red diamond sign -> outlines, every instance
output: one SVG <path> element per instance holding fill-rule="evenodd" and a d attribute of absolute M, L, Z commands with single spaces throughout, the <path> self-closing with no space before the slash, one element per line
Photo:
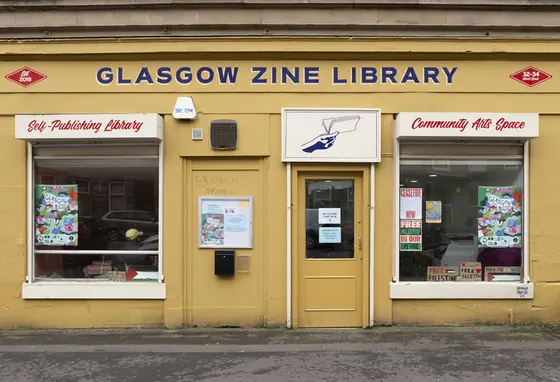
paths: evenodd
<path fill-rule="evenodd" d="M 5 76 L 6 79 L 17 84 L 26 88 L 30 86 L 47 78 L 47 76 L 43 74 L 28 67 L 23 67 Z"/>
<path fill-rule="evenodd" d="M 534 67 L 530 66 L 509 76 L 511 78 L 527 86 L 532 87 L 552 78 L 552 75 L 545 72 Z"/>

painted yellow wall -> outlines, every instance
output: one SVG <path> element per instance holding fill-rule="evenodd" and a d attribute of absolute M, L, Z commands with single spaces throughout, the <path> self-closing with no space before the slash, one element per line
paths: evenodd
<path fill-rule="evenodd" d="M 511 42 L 444 42 L 431 41 L 401 42 L 376 40 L 342 41 L 319 40 L 312 42 L 295 39 L 290 41 L 276 40 L 264 44 L 246 39 L 227 44 L 217 41 L 119 43 L 115 42 L 0 45 L 0 55 L 10 55 L 11 61 L 0 61 L 0 73 L 9 73 L 26 65 L 47 75 L 47 79 L 27 89 L 4 81 L 0 89 L 0 184 L 1 210 L 0 327 L 85 327 L 158 326 L 177 327 L 188 325 L 284 326 L 286 318 L 286 172 L 281 160 L 281 107 L 369 107 L 382 109 L 382 160 L 376 169 L 375 282 L 375 320 L 377 324 L 467 324 L 508 322 L 511 311 L 516 323 L 560 323 L 560 257 L 555 219 L 560 213 L 554 190 L 560 187 L 553 165 L 560 160 L 559 97 L 554 79 L 530 89 L 508 78 L 511 73 L 531 65 L 560 77 L 559 61 L 520 62 L 502 58 L 496 61 L 442 60 L 443 55 L 467 50 L 483 53 L 499 50 L 504 55 L 535 50 L 535 45 Z M 531 279 L 536 284 L 534 301 L 391 301 L 388 295 L 392 272 L 393 149 L 391 124 L 394 114 L 402 111 L 526 112 L 541 113 L 541 136 L 531 143 L 530 213 Z M 164 183 L 164 272 L 167 289 L 166 301 L 23 301 L 20 288 L 26 274 L 26 144 L 14 138 L 14 115 L 45 113 L 159 113 L 164 115 L 165 168 Z M 237 253 L 251 256 L 251 272 L 236 275 L 233 280 L 218 280 L 213 274 L 213 252 L 196 247 L 197 196 L 210 194 L 255 196 L 254 249 Z M 313 86 L 290 85 L 250 86 L 248 71 L 251 65 L 317 65 L 326 74 L 334 67 L 394 65 L 389 56 L 401 60 L 393 66 L 458 66 L 453 85 L 332 85 L 328 74 L 321 76 L 321 84 Z M 171 85 L 100 86 L 94 78 L 100 66 L 122 66 L 132 72 L 144 65 L 153 68 L 164 65 L 176 67 L 187 64 L 193 67 L 237 64 L 243 72 L 239 85 Z M 211 151 L 208 142 L 210 120 L 226 118 L 239 121 L 239 149 L 231 152 Z M 178 95 L 191 95 L 200 114 L 195 122 L 176 122 L 170 115 Z M 284 61 L 261 59 L 253 61 L 213 61 L 226 53 L 255 54 L 261 50 L 291 58 Z M 415 62 L 408 51 L 431 52 L 434 58 Z M 191 140 L 191 128 L 203 127 L 205 140 L 197 143 Z M 140 60 L 127 54 L 140 52 L 147 54 L 161 53 L 157 60 Z M 306 52 L 325 53 L 323 61 L 304 60 Z M 547 51 L 558 55 L 560 44 L 546 43 Z M 373 51 L 385 52 L 384 60 L 376 60 Z M 113 61 L 99 54 L 105 52 L 114 52 Z M 207 184 L 210 178 L 225 178 L 217 184 Z M 329 53 L 337 46 L 346 56 Z M 29 54 L 34 60 L 17 58 L 17 54 Z M 216 58 L 207 57 L 214 50 Z M 290 62 L 294 54 L 300 57 Z"/>

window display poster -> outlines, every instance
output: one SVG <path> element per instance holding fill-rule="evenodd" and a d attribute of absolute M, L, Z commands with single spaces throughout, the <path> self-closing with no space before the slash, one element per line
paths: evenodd
<path fill-rule="evenodd" d="M 442 202 L 440 201 L 426 201 L 426 223 L 442 223 Z"/>
<path fill-rule="evenodd" d="M 319 208 L 318 211 L 318 224 L 341 224 L 341 209 L 339 208 Z"/>
<path fill-rule="evenodd" d="M 54 246 L 78 246 L 78 185 L 36 185 L 35 199 L 36 203 L 35 234 L 37 245 Z"/>
<path fill-rule="evenodd" d="M 409 220 L 422 219 L 422 188 L 400 188 L 400 220 Z"/>
<path fill-rule="evenodd" d="M 247 197 L 243 198 L 235 198 L 201 197 L 199 200 L 199 216 L 200 220 L 199 243 L 199 247 L 214 248 L 252 248 L 252 203 Z"/>
<path fill-rule="evenodd" d="M 465 281 L 467 282 L 474 281 L 482 281 L 482 266 L 480 262 L 461 262 L 460 273 L 461 281 Z"/>
<path fill-rule="evenodd" d="M 496 282 L 517 282 L 521 281 L 522 267 L 518 266 L 507 267 L 499 266 L 486 266 L 485 269 L 485 281 Z"/>
<path fill-rule="evenodd" d="M 342 242 L 341 235 L 341 227 L 319 227 L 319 243 L 328 243 L 339 244 Z"/>
<path fill-rule="evenodd" d="M 454 266 L 443 266 L 439 267 L 428 267 L 427 277 L 427 281 L 436 282 L 457 281 L 458 275 L 458 267 Z"/>
<path fill-rule="evenodd" d="M 479 247 L 498 248 L 517 248 L 522 246 L 522 212 L 520 188 L 515 186 L 503 187 L 493 187 L 481 186 L 478 190 L 478 204 L 479 208 L 478 221 L 478 231 Z"/>
<path fill-rule="evenodd" d="M 400 220 L 400 234 L 399 239 L 400 247 L 400 251 L 422 251 L 422 220 Z"/>

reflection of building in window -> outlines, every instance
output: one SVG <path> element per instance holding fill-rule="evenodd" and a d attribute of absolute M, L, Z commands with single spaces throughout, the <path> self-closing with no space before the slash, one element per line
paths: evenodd
<path fill-rule="evenodd" d="M 308 204 L 313 205 L 317 208 L 330 208 L 335 207 L 342 208 L 342 219 L 345 219 L 345 211 L 353 210 L 354 206 L 354 185 L 352 180 L 318 180 L 316 181 L 308 181 Z"/>
<path fill-rule="evenodd" d="M 54 175 L 42 175 L 38 178 L 40 178 L 40 184 L 51 185 L 57 184 L 56 181 L 56 179 Z"/>
<path fill-rule="evenodd" d="M 110 210 L 116 211 L 117 210 L 127 210 L 126 197 L 126 184 L 123 182 L 110 182 L 109 185 L 109 200 Z"/>
<path fill-rule="evenodd" d="M 78 212 L 80 217 L 91 217 L 91 198 L 90 185 L 89 181 L 85 180 L 74 179 L 72 183 L 78 185 Z"/>
<path fill-rule="evenodd" d="M 331 201 L 332 197 L 331 189 L 329 188 L 327 189 L 314 189 L 313 192 L 313 197 L 315 201 Z"/>

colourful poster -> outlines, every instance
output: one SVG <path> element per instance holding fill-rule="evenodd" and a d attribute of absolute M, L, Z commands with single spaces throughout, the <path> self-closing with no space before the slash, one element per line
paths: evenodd
<path fill-rule="evenodd" d="M 400 244 L 400 251 L 422 251 L 422 220 L 400 220 L 400 236 L 399 240 Z"/>
<path fill-rule="evenodd" d="M 521 195 L 519 187 L 491 187 L 481 186 L 478 190 L 478 204 L 479 208 L 478 221 L 478 231 L 479 247 L 499 248 L 522 247 L 522 216 Z"/>
<path fill-rule="evenodd" d="M 212 213 L 206 213 L 202 215 L 202 219 L 200 239 L 200 244 L 205 245 L 224 245 L 224 214 Z"/>
<path fill-rule="evenodd" d="M 36 203 L 35 236 L 37 245 L 50 246 L 78 246 L 78 185 L 37 185 L 35 196 Z"/>
<path fill-rule="evenodd" d="M 426 223 L 442 223 L 442 202 L 440 201 L 426 201 Z"/>

